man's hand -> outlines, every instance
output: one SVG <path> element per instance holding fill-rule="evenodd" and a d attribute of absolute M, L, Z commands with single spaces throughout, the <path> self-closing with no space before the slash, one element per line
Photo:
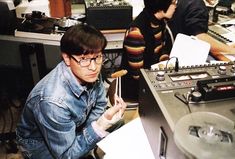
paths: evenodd
<path fill-rule="evenodd" d="M 229 45 L 234 48 L 235 48 L 235 43 L 233 44 Z"/>
<path fill-rule="evenodd" d="M 125 110 L 127 105 L 126 104 L 123 100 L 123 99 L 119 97 L 115 94 L 115 98 L 114 96 L 115 101 L 115 105 L 112 107 L 111 107 L 107 110 L 106 111 L 104 114 L 105 118 L 109 120 L 112 120 L 113 116 L 118 113 L 119 113 L 120 116 L 122 116 Z"/>
<path fill-rule="evenodd" d="M 214 7 L 218 4 L 219 0 L 204 0 L 205 5 L 210 7 Z"/>
<path fill-rule="evenodd" d="M 121 119 L 122 119 L 122 117 L 127 105 L 126 104 L 123 100 L 123 99 L 119 97 L 116 94 L 115 96 L 115 103 L 116 103 L 112 108 L 111 106 L 108 110 L 107 109 L 104 113 L 97 121 L 97 124 L 104 130 L 106 130 L 117 122 Z"/>

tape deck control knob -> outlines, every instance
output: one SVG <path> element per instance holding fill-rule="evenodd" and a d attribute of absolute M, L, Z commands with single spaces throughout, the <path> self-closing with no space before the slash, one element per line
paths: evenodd
<path fill-rule="evenodd" d="M 218 73 L 222 75 L 225 75 L 226 73 L 226 66 L 219 66 L 219 68 Z"/>
<path fill-rule="evenodd" d="M 199 91 L 195 91 L 191 93 L 191 100 L 194 102 L 200 102 L 202 98 L 202 95 Z"/>
<path fill-rule="evenodd" d="M 235 73 L 235 65 L 232 65 L 231 72 L 234 73 Z"/>
<path fill-rule="evenodd" d="M 164 81 L 165 79 L 165 72 L 163 71 L 158 71 L 156 76 L 156 80 L 160 81 Z"/>

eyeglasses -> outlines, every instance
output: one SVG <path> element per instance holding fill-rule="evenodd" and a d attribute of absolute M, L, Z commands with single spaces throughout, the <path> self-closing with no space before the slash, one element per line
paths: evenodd
<path fill-rule="evenodd" d="M 103 61 L 103 55 L 98 55 L 92 58 L 86 58 L 84 57 L 80 58 L 79 62 L 75 57 L 71 55 L 70 57 L 75 61 L 82 67 L 88 67 L 90 64 L 92 60 L 94 60 L 96 64 L 101 64 Z"/>

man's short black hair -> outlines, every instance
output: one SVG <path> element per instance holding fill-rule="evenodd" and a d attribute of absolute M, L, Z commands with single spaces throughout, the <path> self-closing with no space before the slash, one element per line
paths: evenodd
<path fill-rule="evenodd" d="M 168 8 L 172 2 L 172 0 L 144 0 L 144 3 L 145 7 L 150 14 L 153 14 L 159 11 L 164 10 L 162 11 L 167 11 Z"/>
<path fill-rule="evenodd" d="M 99 51 L 103 51 L 107 44 L 107 41 L 103 34 L 100 31 L 93 27 L 89 25 L 85 24 L 78 24 L 74 26 L 73 26 L 65 32 L 61 39 L 60 44 L 60 48 L 62 53 L 63 52 L 69 55 L 80 55 Z"/>

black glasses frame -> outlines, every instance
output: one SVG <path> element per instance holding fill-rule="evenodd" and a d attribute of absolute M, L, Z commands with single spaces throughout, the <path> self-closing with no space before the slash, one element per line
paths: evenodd
<path fill-rule="evenodd" d="M 92 60 L 94 60 L 96 64 L 102 64 L 103 63 L 103 59 L 101 62 L 97 62 L 98 57 L 99 58 L 102 58 L 102 60 L 104 56 L 102 55 L 97 55 L 97 56 L 92 58 L 80 59 L 79 61 L 72 55 L 69 56 L 82 67 L 86 67 L 90 65 Z M 83 62 L 87 62 L 89 59 L 89 63 L 85 65 L 81 64 Z"/>

